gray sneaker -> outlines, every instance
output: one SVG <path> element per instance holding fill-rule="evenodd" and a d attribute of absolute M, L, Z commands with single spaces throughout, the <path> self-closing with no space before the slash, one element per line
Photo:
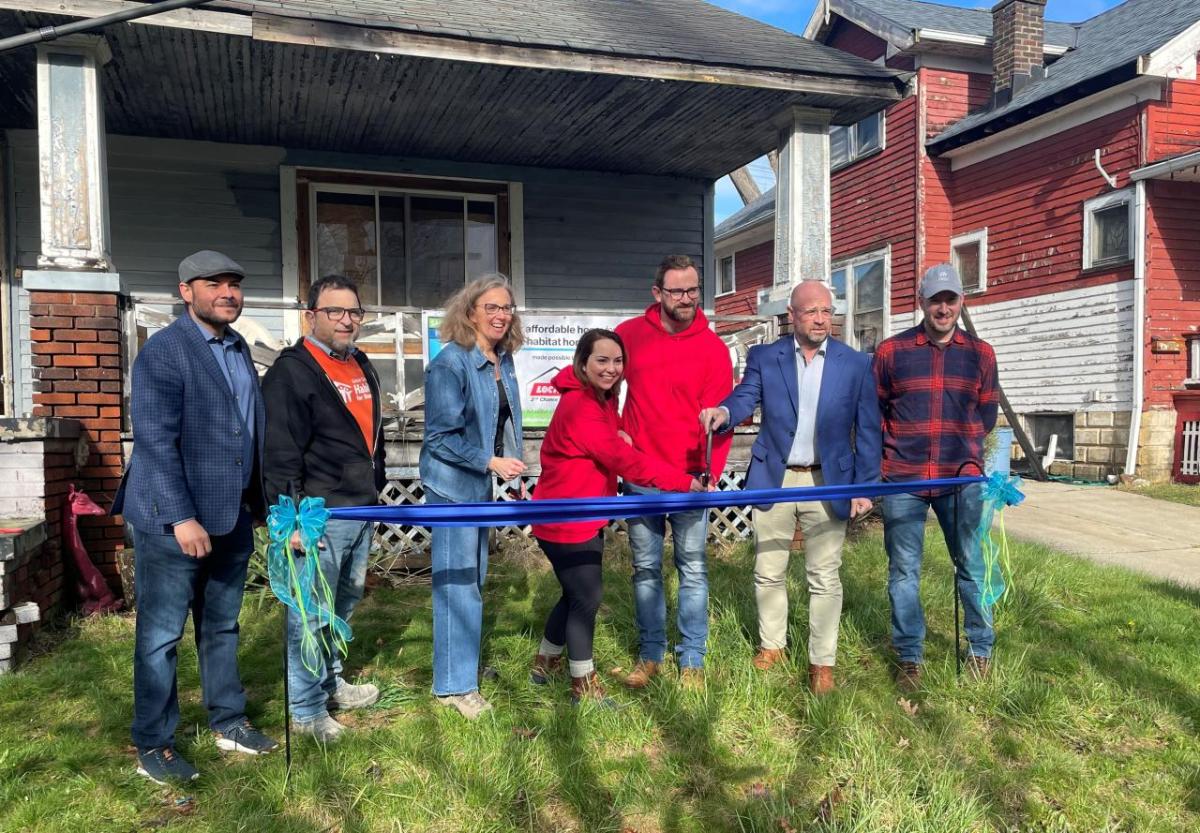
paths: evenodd
<path fill-rule="evenodd" d="M 328 699 L 328 708 L 333 709 L 347 710 L 363 708 L 374 704 L 380 699 L 380 691 L 378 687 L 369 683 L 356 685 L 348 683 L 338 677 L 335 693 Z"/>
<path fill-rule="evenodd" d="M 452 707 L 469 720 L 475 720 L 483 713 L 491 709 L 491 704 L 477 691 L 472 691 L 464 694 L 441 696 L 436 697 L 437 701 L 443 705 Z"/>
<path fill-rule="evenodd" d="M 341 724 L 327 714 L 324 714 L 312 720 L 302 721 L 293 720 L 291 724 L 292 731 L 298 734 L 310 736 L 322 743 L 334 742 L 346 731 L 346 727 Z"/>

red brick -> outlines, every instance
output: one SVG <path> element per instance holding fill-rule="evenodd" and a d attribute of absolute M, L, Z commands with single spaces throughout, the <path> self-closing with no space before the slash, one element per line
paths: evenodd
<path fill-rule="evenodd" d="M 120 464 L 113 466 L 92 466 L 81 469 L 80 473 L 82 477 L 102 479 L 101 478 L 119 476 L 122 472 Z"/>
<path fill-rule="evenodd" d="M 82 368 L 95 367 L 97 363 L 97 357 L 89 355 L 60 355 L 55 357 L 54 366 L 65 367 L 77 367 Z"/>
<path fill-rule="evenodd" d="M 94 406 L 79 406 L 69 406 L 59 407 L 55 409 L 55 415 L 62 417 L 89 418 L 97 416 L 97 408 Z"/>
<path fill-rule="evenodd" d="M 122 387 L 120 382 L 112 381 L 99 382 L 99 389 L 101 392 L 112 393 L 122 393 Z"/>
<path fill-rule="evenodd" d="M 76 402 L 76 395 L 72 393 L 34 393 L 33 397 L 33 401 L 38 404 L 49 405 L 74 405 Z"/>
<path fill-rule="evenodd" d="M 106 479 L 102 481 L 102 488 L 106 490 L 114 490 L 120 487 L 121 478 L 114 478 L 112 479 Z"/>
<path fill-rule="evenodd" d="M 52 385 L 53 392 L 95 393 L 98 389 L 99 382 L 91 381 L 59 380 L 46 383 Z"/>
<path fill-rule="evenodd" d="M 46 304 L 31 304 L 29 310 L 30 316 L 42 316 L 49 315 L 50 305 Z"/>
<path fill-rule="evenodd" d="M 50 306 L 50 315 L 69 317 L 72 318 L 81 316 L 88 317 L 96 316 L 96 308 L 94 305 L 72 304 L 55 304 Z"/>
<path fill-rule="evenodd" d="M 70 317 L 48 316 L 32 316 L 30 322 L 31 327 L 51 329 L 60 328 L 65 328 L 74 326 L 74 319 Z"/>
<path fill-rule="evenodd" d="M 104 454 L 119 454 L 123 453 L 123 445 L 118 442 L 97 442 L 93 444 L 93 448 L 97 453 Z"/>
<path fill-rule="evenodd" d="M 77 301 L 75 293 L 63 292 L 52 292 L 36 291 L 30 293 L 30 298 L 31 304 L 73 304 Z"/>
<path fill-rule="evenodd" d="M 97 339 L 101 342 L 108 342 L 119 343 L 121 338 L 121 333 L 117 330 L 99 330 L 97 333 Z"/>
<path fill-rule="evenodd" d="M 52 336 L 50 329 L 30 329 L 30 339 L 35 342 L 43 342 L 50 341 Z"/>
<path fill-rule="evenodd" d="M 120 418 L 122 415 L 121 407 L 101 407 L 99 414 L 100 418 Z"/>
<path fill-rule="evenodd" d="M 120 345 L 109 343 L 88 343 L 77 345 L 76 352 L 80 354 L 107 355 L 119 355 L 120 351 Z"/>
<path fill-rule="evenodd" d="M 97 339 L 95 330 L 87 329 L 60 329 L 55 331 L 55 336 L 57 340 L 67 342 L 95 342 Z"/>
<path fill-rule="evenodd" d="M 75 371 L 65 368 L 51 368 L 47 367 L 40 370 L 37 374 L 38 378 L 44 380 L 69 380 L 75 378 Z"/>
<path fill-rule="evenodd" d="M 88 328 L 98 330 L 115 330 L 119 329 L 120 325 L 119 319 L 115 316 L 107 317 L 85 317 L 77 318 L 75 322 L 75 326 L 81 328 Z"/>
<path fill-rule="evenodd" d="M 120 396 L 113 394 L 87 393 L 83 393 L 78 396 L 78 404 L 105 405 L 120 405 Z"/>
<path fill-rule="evenodd" d="M 35 355 L 68 354 L 74 352 L 74 345 L 69 343 L 53 342 L 48 343 L 37 343 L 33 345 L 32 350 Z"/>
<path fill-rule="evenodd" d="M 118 368 L 121 366 L 120 356 L 106 355 L 101 355 L 99 358 L 99 365 L 103 367 Z"/>
<path fill-rule="evenodd" d="M 31 358 L 31 363 L 34 368 L 42 368 L 49 367 L 52 363 L 52 357 L 48 355 L 33 355 Z"/>
<path fill-rule="evenodd" d="M 122 420 L 115 418 L 99 418 L 91 421 L 90 426 L 93 429 L 99 431 L 110 430 L 114 432 L 119 432 L 122 428 Z"/>
<path fill-rule="evenodd" d="M 75 293 L 74 298 L 74 302 L 78 304 L 94 304 L 100 306 L 116 307 L 117 303 L 117 294 L 81 293 Z"/>
<path fill-rule="evenodd" d="M 121 380 L 121 375 L 119 369 L 105 367 L 103 368 L 91 368 L 78 371 L 77 378 L 83 379 L 102 380 Z"/>
<path fill-rule="evenodd" d="M 119 454 L 110 454 L 100 455 L 99 462 L 100 465 L 121 467 L 124 463 L 123 455 Z"/>

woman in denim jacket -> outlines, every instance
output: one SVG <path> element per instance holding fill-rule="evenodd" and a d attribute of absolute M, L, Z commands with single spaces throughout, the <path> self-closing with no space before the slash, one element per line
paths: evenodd
<path fill-rule="evenodd" d="M 493 477 L 509 482 L 524 472 L 520 400 L 512 355 L 525 340 L 509 283 L 503 275 L 495 272 L 470 282 L 448 300 L 439 333 L 443 346 L 425 372 L 425 430 L 419 465 L 426 504 L 491 501 Z M 478 677 L 483 606 L 482 589 L 486 576 L 488 553 L 488 528 L 457 527 L 432 529 L 434 696 L 472 720 L 491 706 L 480 694 Z"/>

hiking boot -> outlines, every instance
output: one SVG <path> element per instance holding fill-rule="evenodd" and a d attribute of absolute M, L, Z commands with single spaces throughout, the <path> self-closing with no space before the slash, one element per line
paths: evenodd
<path fill-rule="evenodd" d="M 639 659 L 631 673 L 625 676 L 622 682 L 626 687 L 634 689 L 642 689 L 649 685 L 650 680 L 660 672 L 660 663 L 649 660 Z"/>
<path fill-rule="evenodd" d="M 493 707 L 477 690 L 461 694 L 442 696 L 436 696 L 436 699 L 440 704 L 455 708 L 468 720 L 474 720 Z"/>
<path fill-rule="evenodd" d="M 921 667 L 919 663 L 908 661 L 901 661 L 896 672 L 896 683 L 899 689 L 905 693 L 913 693 L 919 690 L 921 686 Z"/>
<path fill-rule="evenodd" d="M 252 726 L 248 719 L 244 718 L 239 722 L 234 724 L 221 731 L 215 732 L 217 748 L 224 752 L 235 752 L 252 755 L 264 755 L 276 750 L 279 746 L 278 742 L 267 736 Z"/>
<path fill-rule="evenodd" d="M 586 675 L 571 678 L 571 698 L 574 705 L 578 706 L 585 702 L 593 704 L 601 708 L 610 709 L 616 708 L 616 702 L 606 696 L 606 692 L 597 675 L 594 671 Z"/>
<path fill-rule="evenodd" d="M 703 667 L 684 667 L 680 672 L 680 684 L 685 690 L 694 691 L 702 691 L 705 687 L 705 676 Z"/>
<path fill-rule="evenodd" d="M 809 683 L 811 692 L 816 696 L 822 696 L 830 693 L 836 689 L 833 671 L 833 666 L 824 666 L 809 664 Z"/>
<path fill-rule="evenodd" d="M 380 694 L 379 688 L 372 683 L 356 684 L 351 684 L 338 677 L 335 692 L 328 700 L 327 706 L 332 709 L 349 710 L 363 708 L 373 705 L 379 700 Z"/>
<path fill-rule="evenodd" d="M 336 741 L 348 729 L 326 713 L 313 719 L 304 721 L 292 720 L 291 725 L 292 731 L 297 734 L 309 736 L 322 743 L 330 743 Z"/>
<path fill-rule="evenodd" d="M 753 666 L 760 671 L 766 671 L 770 669 L 778 663 L 784 660 L 784 649 L 769 649 L 760 647 L 752 661 Z"/>
<path fill-rule="evenodd" d="M 990 658 L 973 655 L 967 657 L 966 667 L 970 675 L 977 680 L 982 680 L 987 679 L 990 673 L 991 663 Z"/>
<path fill-rule="evenodd" d="M 535 657 L 530 674 L 530 682 L 536 685 L 545 685 L 549 683 L 552 677 L 556 676 L 562 671 L 562 655 L 547 655 L 539 653 Z"/>
<path fill-rule="evenodd" d="M 196 780 L 200 773 L 188 762 L 176 753 L 172 747 L 167 746 L 138 751 L 137 773 L 161 785 L 173 783 L 183 784 Z"/>

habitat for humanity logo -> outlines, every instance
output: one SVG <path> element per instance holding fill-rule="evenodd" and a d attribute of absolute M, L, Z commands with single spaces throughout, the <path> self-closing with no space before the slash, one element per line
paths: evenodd
<path fill-rule="evenodd" d="M 544 406 L 553 404 L 553 401 L 560 398 L 560 394 L 552 381 L 559 371 L 559 367 L 552 367 L 542 373 L 531 381 L 529 388 L 529 395 L 532 400 L 531 404 L 538 403 Z"/>

